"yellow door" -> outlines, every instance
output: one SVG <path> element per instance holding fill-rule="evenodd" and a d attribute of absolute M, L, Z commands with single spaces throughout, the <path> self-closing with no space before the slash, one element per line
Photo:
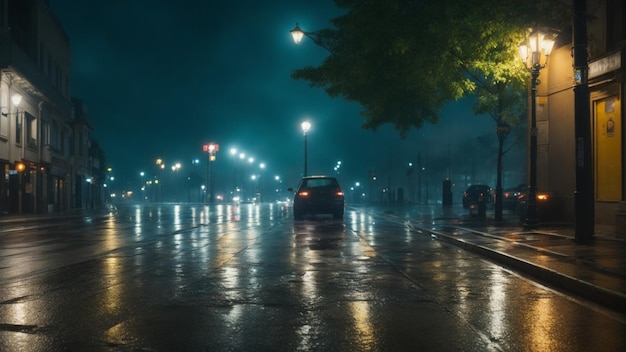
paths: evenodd
<path fill-rule="evenodd" d="M 620 100 L 615 96 L 598 101 L 596 101 L 595 107 L 595 160 L 596 198 L 599 200 L 613 200 L 618 201 L 622 199 L 622 160 L 621 150 L 622 141 Z"/>

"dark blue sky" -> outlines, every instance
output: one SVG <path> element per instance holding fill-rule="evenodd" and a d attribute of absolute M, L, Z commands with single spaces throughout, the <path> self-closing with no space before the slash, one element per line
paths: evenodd
<path fill-rule="evenodd" d="M 476 124 L 490 126 L 487 118 L 474 117 L 470 108 L 446 110 L 441 126 L 412 132 L 402 141 L 389 125 L 376 132 L 363 130 L 358 105 L 329 97 L 321 90 L 308 87 L 306 82 L 290 79 L 293 69 L 320 64 L 328 52 L 306 39 L 299 46 L 293 43 L 289 31 L 298 22 L 303 29 L 311 31 L 329 26 L 329 21 L 341 13 L 331 0 L 315 1 L 284 1 L 128 0 L 96 1 L 49 0 L 69 37 L 72 51 L 72 94 L 86 101 L 95 130 L 93 135 L 106 152 L 108 162 L 121 177 L 132 178 L 141 171 L 151 173 L 155 159 L 159 157 L 169 164 L 176 162 L 191 166 L 191 160 L 203 157 L 202 144 L 209 142 L 221 144 L 215 168 L 225 168 L 229 148 L 235 147 L 267 164 L 266 173 L 280 176 L 289 184 L 295 184 L 302 173 L 303 139 L 299 124 L 306 118 L 314 125 L 309 134 L 309 174 L 329 174 L 338 160 L 342 161 L 346 183 L 366 179 L 368 170 L 374 169 L 381 175 L 395 165 L 415 160 L 418 150 L 423 150 L 427 135 L 440 141 L 438 148 L 446 148 L 452 131 L 478 131 Z M 467 123 L 445 123 L 460 118 Z"/>

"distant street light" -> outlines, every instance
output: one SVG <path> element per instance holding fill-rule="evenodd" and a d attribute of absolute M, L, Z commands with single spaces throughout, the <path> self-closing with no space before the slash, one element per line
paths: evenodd
<path fill-rule="evenodd" d="M 335 164 L 334 171 L 336 172 L 337 176 L 338 180 L 339 179 L 341 171 L 340 172 L 341 166 L 342 161 L 341 163 L 341 161 L 337 161 L 336 166 Z"/>
<path fill-rule="evenodd" d="M 536 107 L 537 85 L 540 83 L 538 79 L 541 69 L 546 67 L 553 46 L 555 42 L 553 38 L 539 31 L 532 31 L 524 43 L 519 46 L 519 52 L 522 60 L 531 75 L 531 118 L 530 141 L 530 161 L 529 180 L 527 205 L 524 226 L 529 228 L 536 227 L 538 223 L 536 198 L 537 194 L 537 142 Z M 541 64 L 541 58 L 542 50 L 544 55 L 544 62 Z"/>
<path fill-rule="evenodd" d="M 209 185 L 209 203 L 213 204 L 215 199 L 214 194 L 214 168 L 213 163 L 216 159 L 216 154 L 219 150 L 219 144 L 210 143 L 203 146 L 203 151 L 208 153 L 207 165 L 206 172 L 206 178 Z"/>
<path fill-rule="evenodd" d="M 311 127 L 311 123 L 308 120 L 301 123 L 301 127 L 304 137 L 304 171 L 303 176 L 307 177 L 308 160 L 307 139 L 307 134 Z"/>

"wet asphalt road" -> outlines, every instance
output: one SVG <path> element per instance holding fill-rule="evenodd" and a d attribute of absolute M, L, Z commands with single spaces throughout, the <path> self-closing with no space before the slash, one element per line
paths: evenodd
<path fill-rule="evenodd" d="M 449 351 L 626 351 L 626 322 L 624 317 L 559 294 L 475 255 L 420 233 L 376 208 L 348 207 L 344 221 L 321 217 L 294 222 L 290 209 L 274 204 L 242 206 L 144 205 L 120 206 L 115 213 L 87 218 L 65 219 L 0 231 L 0 351 L 407 351 L 426 350 Z"/>

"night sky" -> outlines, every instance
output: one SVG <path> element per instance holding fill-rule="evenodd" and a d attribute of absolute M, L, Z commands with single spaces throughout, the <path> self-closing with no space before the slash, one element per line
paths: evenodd
<path fill-rule="evenodd" d="M 201 146 L 211 141 L 221 146 L 215 165 L 217 178 L 226 178 L 227 168 L 235 162 L 227 152 L 234 147 L 268 166 L 263 172 L 272 178 L 278 174 L 288 186 L 295 186 L 303 171 L 303 137 L 299 124 L 307 118 L 313 126 L 308 135 L 309 157 L 309 174 L 331 174 L 338 160 L 342 161 L 341 178 L 344 188 L 356 181 L 365 182 L 369 170 L 375 170 L 380 177 L 399 182 L 404 176 L 404 165 L 415 160 L 418 153 L 435 154 L 436 149 L 450 149 L 457 133 L 477 135 L 493 129 L 493 122 L 487 118 L 474 116 L 468 104 L 453 104 L 444 111 L 439 125 L 411 131 L 403 141 L 390 125 L 375 131 L 363 130 L 359 105 L 328 97 L 323 90 L 308 87 L 307 82 L 294 80 L 289 76 L 295 68 L 319 65 L 328 53 L 306 38 L 299 46 L 293 43 L 289 31 L 298 22 L 304 30 L 311 31 L 331 26 L 329 20 L 341 14 L 332 1 L 290 1 L 123 0 L 101 1 L 48 0 L 69 37 L 72 53 L 72 95 L 85 101 L 94 129 L 93 134 L 104 150 L 117 178 L 131 182 L 143 170 L 148 176 L 155 172 L 155 158 L 162 158 L 168 166 L 177 161 L 189 168 L 193 159 L 207 160 Z"/>

